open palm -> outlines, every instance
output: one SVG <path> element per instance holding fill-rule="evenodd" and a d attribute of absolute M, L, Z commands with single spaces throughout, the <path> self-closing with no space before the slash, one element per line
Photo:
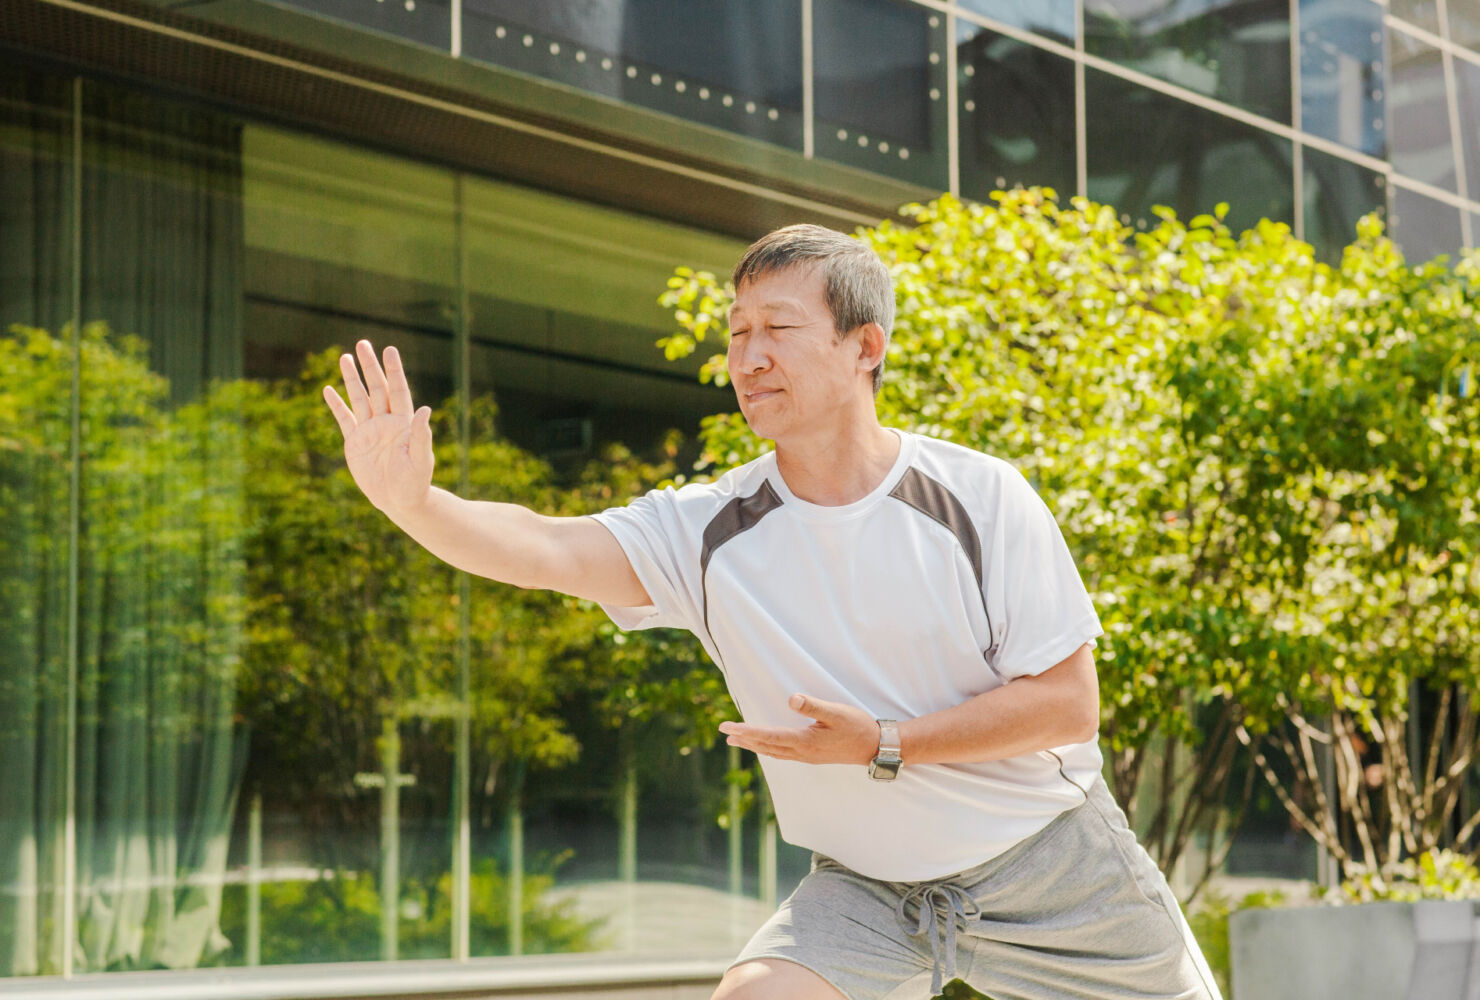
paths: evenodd
<path fill-rule="evenodd" d="M 402 361 L 395 346 L 386 348 L 383 370 L 369 341 L 361 340 L 355 345 L 360 365 L 349 353 L 339 358 L 348 404 L 331 385 L 324 388 L 324 397 L 343 434 L 346 463 L 356 484 L 375 507 L 389 514 L 416 508 L 425 502 L 430 492 L 434 462 L 430 426 L 430 407 L 414 408 Z"/>

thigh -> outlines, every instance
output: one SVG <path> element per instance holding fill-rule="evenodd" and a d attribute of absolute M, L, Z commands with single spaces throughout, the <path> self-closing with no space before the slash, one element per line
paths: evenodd
<path fill-rule="evenodd" d="M 997 1000 L 1065 1000 L 1090 996 L 1111 1000 L 1217 1000 L 1219 993 L 1200 950 L 1163 876 L 1138 842 L 1102 780 L 1095 781 L 1087 802 L 1002 869 L 970 889 L 982 913 L 965 934 L 971 955 L 967 982 Z"/>
<path fill-rule="evenodd" d="M 844 1000 L 882 1000 L 888 998 L 928 999 L 932 963 L 927 941 L 912 939 L 897 915 L 900 894 L 894 885 L 865 878 L 825 858 L 816 859 L 813 870 L 742 950 L 731 971 L 761 959 L 779 960 L 800 966 L 831 986 Z"/>
<path fill-rule="evenodd" d="M 710 1000 L 849 1000 L 840 991 L 820 975 L 792 961 L 772 958 L 761 958 L 734 965 L 726 973 Z"/>

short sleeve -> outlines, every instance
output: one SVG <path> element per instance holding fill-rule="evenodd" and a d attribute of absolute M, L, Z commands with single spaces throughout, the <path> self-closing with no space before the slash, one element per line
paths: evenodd
<path fill-rule="evenodd" d="M 698 571 L 698 558 L 685 534 L 675 490 L 653 490 L 624 507 L 611 508 L 591 516 L 616 538 L 653 603 L 642 607 L 601 606 L 614 623 L 623 630 L 669 627 L 692 629 L 697 620 L 692 578 Z"/>
<path fill-rule="evenodd" d="M 992 617 L 993 641 L 987 660 L 1004 680 L 1042 673 L 1103 633 L 1098 617 L 1063 535 L 1048 508 L 1021 473 L 1009 466 L 1004 472 L 996 521 L 989 527 L 984 580 L 988 608 Z"/>

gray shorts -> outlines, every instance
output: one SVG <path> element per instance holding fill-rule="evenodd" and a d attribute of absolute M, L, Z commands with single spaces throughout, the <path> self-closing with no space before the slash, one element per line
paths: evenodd
<path fill-rule="evenodd" d="M 1102 778 L 1097 776 L 1084 803 L 1061 814 L 1040 832 L 980 866 L 934 882 L 896 883 L 868 879 L 821 855 L 814 855 L 811 872 L 746 946 L 734 964 L 762 958 L 786 959 L 816 972 L 851 1000 L 923 1000 L 939 993 L 943 981 L 957 976 L 994 1000 L 1040 1000 L 1150 998 L 1165 1000 L 1220 1000 L 1218 989 L 1178 904 L 1160 871 L 1137 841 Z"/>

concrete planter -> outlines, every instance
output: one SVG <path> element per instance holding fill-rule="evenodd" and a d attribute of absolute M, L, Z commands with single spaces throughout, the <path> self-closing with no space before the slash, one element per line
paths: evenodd
<path fill-rule="evenodd" d="M 1414 903 L 1385 902 L 1345 906 L 1244 910 L 1230 915 L 1230 942 L 1233 1000 L 1480 1000 L 1480 903 L 1469 901 L 1429 901 Z"/>

